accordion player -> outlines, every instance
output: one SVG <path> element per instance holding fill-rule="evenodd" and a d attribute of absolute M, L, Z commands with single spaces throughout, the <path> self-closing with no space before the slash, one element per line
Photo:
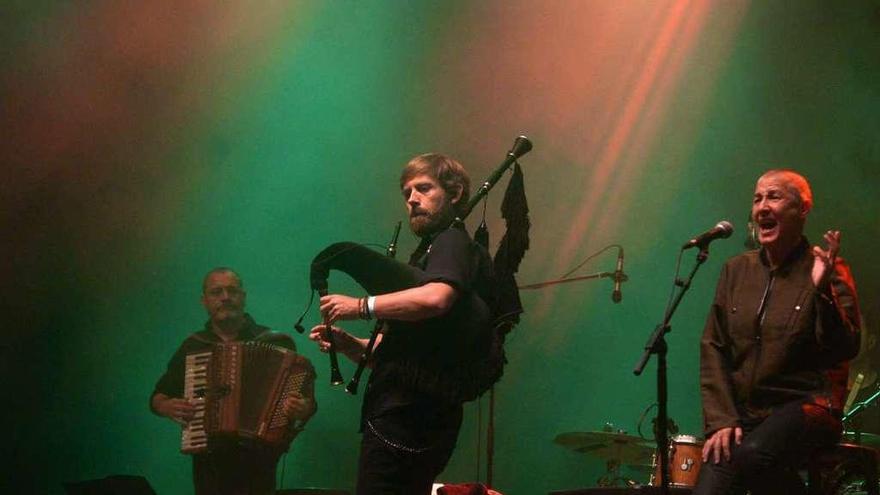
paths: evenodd
<path fill-rule="evenodd" d="M 274 491 L 278 461 L 296 435 L 317 410 L 314 395 L 314 371 L 308 360 L 297 354 L 293 339 L 287 334 L 270 331 L 267 327 L 257 324 L 245 310 L 246 294 L 239 276 L 230 268 L 218 267 L 208 272 L 203 280 L 201 302 L 209 317 L 203 328 L 189 335 L 178 348 L 155 387 L 150 400 L 151 412 L 184 425 L 180 448 L 184 453 L 191 454 L 195 495 L 257 494 L 270 493 Z"/>

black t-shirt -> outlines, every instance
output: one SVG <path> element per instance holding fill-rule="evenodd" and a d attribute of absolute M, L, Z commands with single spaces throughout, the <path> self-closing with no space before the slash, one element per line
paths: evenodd
<path fill-rule="evenodd" d="M 460 373 L 467 363 L 486 352 L 490 341 L 489 311 L 486 301 L 491 298 L 491 260 L 485 249 L 472 241 L 463 227 L 456 225 L 437 234 L 424 255 L 413 264 L 423 270 L 422 283 L 445 282 L 457 290 L 457 298 L 450 311 L 441 316 L 416 322 L 389 321 L 381 344 L 374 353 L 374 366 L 367 387 L 362 413 L 364 421 L 391 415 L 402 421 L 413 421 L 412 428 L 426 430 L 425 425 L 431 425 L 429 429 L 457 428 L 460 421 L 462 399 L 458 399 L 466 380 Z"/>

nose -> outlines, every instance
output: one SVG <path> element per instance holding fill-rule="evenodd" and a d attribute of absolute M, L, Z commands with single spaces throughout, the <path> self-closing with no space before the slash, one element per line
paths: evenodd
<path fill-rule="evenodd" d="M 234 288 L 222 288 L 220 295 L 221 301 L 228 301 L 234 299 L 239 294 L 238 289 Z"/>

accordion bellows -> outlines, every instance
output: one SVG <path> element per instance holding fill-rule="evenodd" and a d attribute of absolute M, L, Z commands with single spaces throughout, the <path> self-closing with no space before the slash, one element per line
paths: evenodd
<path fill-rule="evenodd" d="M 210 450 L 215 442 L 222 439 L 236 439 L 272 447 L 284 447 L 292 438 L 293 432 L 288 427 L 288 420 L 283 411 L 284 400 L 295 393 L 302 394 L 313 387 L 315 372 L 309 360 L 289 349 L 261 342 L 234 342 L 215 345 L 210 351 L 189 354 L 186 359 L 184 397 L 196 404 L 195 418 L 185 426 L 182 433 L 181 453 L 196 454 Z"/>

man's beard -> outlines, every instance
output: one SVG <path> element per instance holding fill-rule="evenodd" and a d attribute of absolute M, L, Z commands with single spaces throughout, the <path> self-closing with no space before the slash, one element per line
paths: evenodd
<path fill-rule="evenodd" d="M 425 213 L 418 215 L 410 216 L 409 221 L 412 232 L 420 237 L 425 237 L 434 234 L 447 227 L 452 221 L 454 217 L 454 211 L 450 208 L 445 208 L 437 213 Z"/>
<path fill-rule="evenodd" d="M 236 324 L 244 317 L 243 308 L 231 306 L 224 306 L 215 311 L 211 318 L 216 323 L 222 325 Z"/>

